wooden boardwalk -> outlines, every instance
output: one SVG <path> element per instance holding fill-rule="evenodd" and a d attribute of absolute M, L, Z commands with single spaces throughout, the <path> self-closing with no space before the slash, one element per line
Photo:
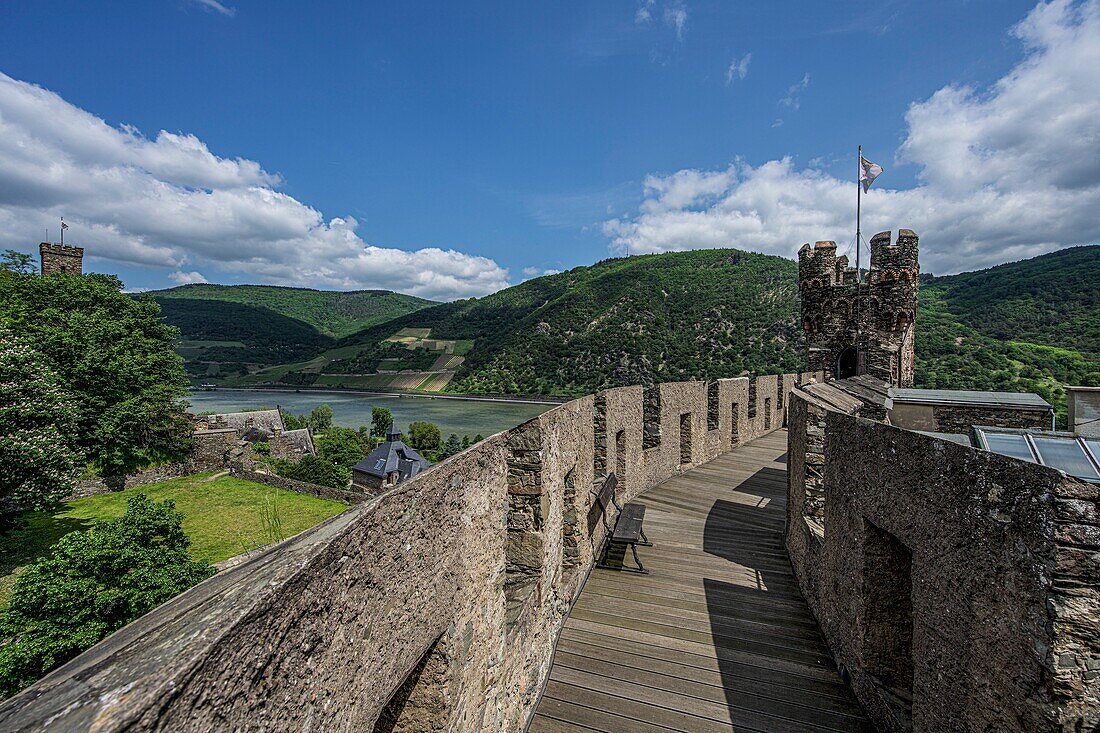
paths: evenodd
<path fill-rule="evenodd" d="M 533 733 L 646 733 L 732 731 L 873 731 L 839 675 L 793 577 L 782 539 L 786 486 L 786 431 L 776 431 L 662 484 L 639 498 L 648 508 L 645 527 L 655 546 L 638 548 L 650 576 L 594 569 L 562 631 L 550 676 L 529 731 Z"/>

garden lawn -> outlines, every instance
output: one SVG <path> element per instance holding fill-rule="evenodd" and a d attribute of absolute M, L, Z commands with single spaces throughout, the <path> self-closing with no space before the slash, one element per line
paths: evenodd
<path fill-rule="evenodd" d="M 347 508 L 345 504 L 225 476 L 211 480 L 212 474 L 197 474 L 176 479 L 75 500 L 64 504 L 56 512 L 28 512 L 22 517 L 26 524 L 0 537 L 0 609 L 7 607 L 12 585 L 24 566 L 48 554 L 51 547 L 63 536 L 73 531 L 89 529 L 96 521 L 121 517 L 125 512 L 127 497 L 142 493 L 157 501 L 171 499 L 183 516 L 182 526 L 191 541 L 191 556 L 196 559 L 214 563 L 285 538 L 309 528 Z"/>

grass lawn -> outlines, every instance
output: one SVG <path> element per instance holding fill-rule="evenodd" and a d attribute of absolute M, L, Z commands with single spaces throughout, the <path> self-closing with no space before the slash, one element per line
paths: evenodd
<path fill-rule="evenodd" d="M 97 521 L 122 517 L 128 497 L 141 492 L 155 500 L 172 499 L 183 516 L 183 529 L 191 540 L 191 555 L 196 559 L 214 563 L 298 533 L 347 508 L 343 503 L 300 494 L 226 476 L 210 480 L 211 474 L 198 474 L 162 482 L 76 500 L 65 504 L 55 512 L 30 512 L 24 515 L 25 525 L 0 537 L 0 609 L 6 607 L 12 586 L 22 567 L 47 554 L 51 546 L 69 532 L 88 529 Z M 273 532 L 263 518 L 265 512 L 276 520 L 282 531 Z"/>

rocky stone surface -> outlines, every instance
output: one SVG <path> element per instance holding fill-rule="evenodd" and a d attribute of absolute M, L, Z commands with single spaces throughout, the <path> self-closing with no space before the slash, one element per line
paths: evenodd
<path fill-rule="evenodd" d="M 1097 509 L 1100 487 L 1080 482 L 1053 469 L 845 414 L 811 393 L 794 391 L 790 400 L 787 546 L 795 573 L 830 647 L 864 707 L 881 731 L 1084 731 L 1100 727 L 1100 590 L 1100 528 Z"/>
<path fill-rule="evenodd" d="M 756 379 L 752 386 L 772 402 L 772 414 L 746 418 L 748 378 L 718 381 L 718 428 L 708 430 L 714 390 L 701 381 L 657 386 L 659 443 L 643 451 L 644 391 L 641 386 L 618 388 L 563 404 L 514 429 L 492 437 L 384 493 L 211 578 L 125 628 L 13 698 L 0 703 L 0 731 L 54 730 L 141 731 L 285 731 L 372 730 L 413 731 L 514 731 L 523 729 L 548 674 L 555 637 L 603 542 L 605 530 L 593 508 L 592 487 L 613 470 L 619 477 L 617 500 L 624 502 L 680 471 L 711 458 L 782 424 L 778 410 L 780 385 L 795 385 L 796 375 Z M 684 446 L 680 425 L 690 426 L 690 441 Z"/>

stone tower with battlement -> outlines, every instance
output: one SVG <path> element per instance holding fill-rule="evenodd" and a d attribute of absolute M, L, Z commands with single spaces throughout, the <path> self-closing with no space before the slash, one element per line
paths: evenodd
<path fill-rule="evenodd" d="M 835 242 L 819 241 L 812 247 L 803 245 L 798 254 L 802 320 L 807 344 L 807 371 L 824 371 L 826 379 L 838 379 L 864 374 L 877 377 L 895 386 L 913 387 L 914 337 L 919 282 L 918 237 L 912 230 L 900 229 L 896 241 L 892 241 L 890 231 L 877 233 L 870 241 L 870 269 L 862 279 L 845 256 L 837 257 Z"/>
<path fill-rule="evenodd" d="M 44 242 L 40 243 L 41 275 L 46 276 L 56 274 L 82 274 L 82 268 L 83 248 Z"/>

